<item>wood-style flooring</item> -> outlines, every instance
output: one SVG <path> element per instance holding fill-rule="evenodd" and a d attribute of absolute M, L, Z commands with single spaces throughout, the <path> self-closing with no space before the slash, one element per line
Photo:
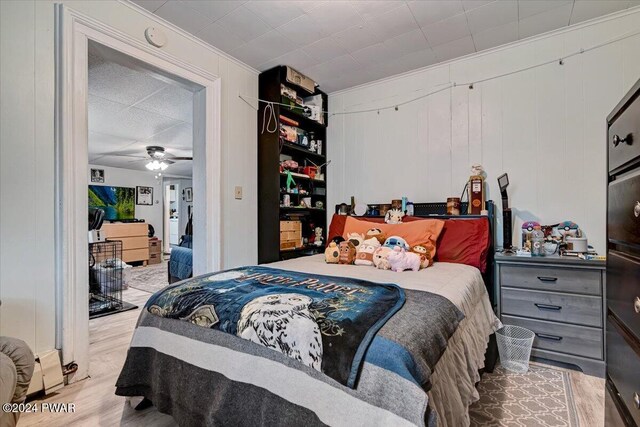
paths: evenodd
<path fill-rule="evenodd" d="M 75 413 L 26 413 L 20 419 L 18 427 L 45 425 L 50 427 L 63 426 L 177 426 L 172 417 L 160 413 L 152 407 L 143 411 L 136 411 L 132 408 L 138 403 L 137 399 L 129 400 L 114 394 L 116 380 L 125 359 L 128 346 L 141 308 L 151 294 L 131 288 L 123 291 L 123 300 L 138 305 L 138 309 L 90 320 L 90 378 L 68 385 L 58 392 L 44 398 L 39 396 L 35 401 L 75 403 L 76 409 Z M 604 380 L 575 371 L 569 370 L 580 424 L 580 426 L 599 427 L 604 425 Z"/>

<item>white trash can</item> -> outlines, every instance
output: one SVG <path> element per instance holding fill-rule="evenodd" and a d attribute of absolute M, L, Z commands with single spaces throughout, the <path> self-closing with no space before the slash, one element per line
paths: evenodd
<path fill-rule="evenodd" d="M 527 373 L 529 366 L 529 360 L 532 346 L 535 336 L 534 332 L 522 327 L 511 325 L 506 325 L 496 331 L 496 339 L 499 352 L 501 365 L 510 371 L 518 373 Z"/>

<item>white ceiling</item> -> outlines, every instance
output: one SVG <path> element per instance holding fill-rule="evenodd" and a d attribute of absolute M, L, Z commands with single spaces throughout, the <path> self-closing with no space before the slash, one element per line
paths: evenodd
<path fill-rule="evenodd" d="M 290 65 L 317 81 L 325 91 L 331 92 L 480 51 L 635 6 L 640 5 L 640 0 L 507 0 L 337 1 L 282 1 L 260 0 L 242 1 L 132 0 L 141 6 L 259 70 L 263 71 L 277 65 Z"/>
<path fill-rule="evenodd" d="M 88 116 L 89 140 L 89 160 L 90 164 L 116 167 L 150 172 L 145 167 L 147 156 L 145 147 L 151 145 L 163 146 L 170 155 L 192 157 L 192 109 L 193 93 L 176 85 L 162 81 L 147 73 L 129 68 L 107 60 L 90 50 L 89 57 L 88 87 L 89 91 Z M 192 161 L 177 161 L 164 171 L 164 175 L 192 176 Z"/>

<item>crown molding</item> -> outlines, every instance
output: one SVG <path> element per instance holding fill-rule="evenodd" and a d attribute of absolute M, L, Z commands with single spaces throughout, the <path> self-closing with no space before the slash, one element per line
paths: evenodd
<path fill-rule="evenodd" d="M 525 45 L 533 42 L 582 29 L 633 14 L 640 13 L 640 6 L 635 6 L 630 8 L 572 25 L 554 30 L 544 33 L 491 48 L 427 66 L 405 72 L 347 88 L 328 93 L 329 96 L 339 95 L 354 91 L 393 80 L 406 77 L 426 71 L 452 65 L 453 64 L 475 58 L 479 58 L 483 56 Z"/>
<path fill-rule="evenodd" d="M 154 21 L 161 25 L 169 28 L 189 40 L 200 45 L 215 54 L 222 57 L 247 71 L 257 75 L 261 72 L 254 68 L 234 57 L 214 46 L 159 16 L 128 0 L 118 0 L 118 2 L 143 15 L 149 19 Z"/>

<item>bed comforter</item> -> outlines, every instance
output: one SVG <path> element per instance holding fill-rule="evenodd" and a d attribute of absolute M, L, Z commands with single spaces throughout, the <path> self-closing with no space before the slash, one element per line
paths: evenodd
<path fill-rule="evenodd" d="M 326 266 L 317 256 L 304 262 L 294 261 L 272 264 L 277 267 L 300 272 L 339 275 L 358 278 L 375 273 L 378 282 L 391 282 L 393 277 L 405 290 L 406 298 L 405 306 L 385 324 L 371 344 L 361 368 L 356 389 L 346 387 L 316 370 L 269 349 L 214 329 L 207 329 L 182 321 L 155 316 L 143 310 L 122 372 L 117 384 L 117 394 L 127 396 L 146 396 L 162 412 L 170 413 L 182 425 L 436 425 L 440 414 L 440 425 L 455 425 L 451 409 L 439 402 L 429 403 L 429 395 L 436 395 L 439 401 L 444 390 L 435 381 L 439 373 L 434 371 L 440 359 L 454 360 L 466 351 L 468 360 L 457 360 L 461 374 L 441 371 L 441 383 L 474 381 L 489 334 L 495 329 L 495 317 L 485 316 L 481 335 L 457 331 L 467 304 L 455 304 L 461 299 L 438 296 L 426 289 L 455 279 L 445 269 L 434 267 L 423 272 L 390 273 L 357 266 Z M 479 294 L 484 288 L 479 271 L 463 266 L 464 293 Z M 465 409 L 475 396 L 468 386 L 463 383 L 457 400 L 461 401 Z M 456 355 L 449 352 L 448 343 L 453 345 Z"/>

